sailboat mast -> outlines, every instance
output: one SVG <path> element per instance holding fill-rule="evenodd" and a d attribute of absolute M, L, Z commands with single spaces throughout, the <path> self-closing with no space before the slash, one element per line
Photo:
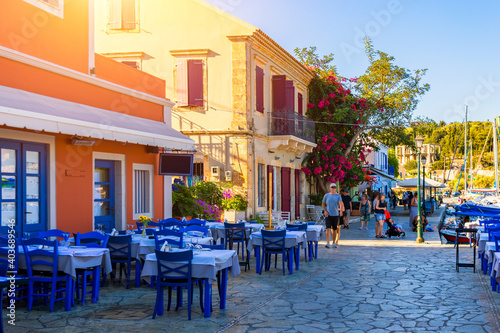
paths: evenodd
<path fill-rule="evenodd" d="M 467 121 L 468 107 L 466 104 L 465 109 L 465 131 L 464 150 L 464 177 L 465 175 L 464 182 L 464 192 L 466 197 L 467 195 L 467 150 Z"/>
<path fill-rule="evenodd" d="M 472 142 L 473 140 L 471 135 L 470 146 L 470 178 L 471 176 L 470 183 L 471 184 L 470 186 L 471 190 L 473 187 L 473 179 L 474 175 L 473 162 L 472 145 Z"/>
<path fill-rule="evenodd" d="M 494 118 L 493 122 L 493 140 L 494 158 L 494 162 L 495 182 L 495 195 L 498 196 L 499 194 L 499 185 L 498 164 L 498 158 L 497 137 L 497 118 Z"/>

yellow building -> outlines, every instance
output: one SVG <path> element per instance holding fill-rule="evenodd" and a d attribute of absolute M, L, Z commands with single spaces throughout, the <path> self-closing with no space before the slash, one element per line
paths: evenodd
<path fill-rule="evenodd" d="M 236 189 L 248 197 L 249 205 L 246 217 L 255 217 L 256 213 L 266 210 L 268 205 L 268 180 L 271 173 L 274 193 L 273 209 L 291 212 L 292 219 L 304 215 L 309 187 L 300 169 L 303 158 L 314 146 L 314 123 L 304 117 L 308 98 L 308 84 L 314 76 L 291 55 L 267 35 L 255 27 L 201 0 L 106 0 L 95 3 L 96 27 L 95 32 L 97 52 L 166 80 L 166 96 L 176 103 L 172 113 L 172 126 L 195 141 L 197 149 L 195 157 L 195 178 L 216 181 L 233 181 Z"/>

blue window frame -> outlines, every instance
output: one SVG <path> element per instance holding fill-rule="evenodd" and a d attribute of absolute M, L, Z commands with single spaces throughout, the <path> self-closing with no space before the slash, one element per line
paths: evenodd
<path fill-rule="evenodd" d="M 0 174 L 1 178 L 0 205 L 0 233 L 6 233 L 9 229 L 9 222 L 14 222 L 16 233 L 22 237 L 26 233 L 33 233 L 39 231 L 47 230 L 47 152 L 46 145 L 42 144 L 5 140 L 0 140 Z"/>

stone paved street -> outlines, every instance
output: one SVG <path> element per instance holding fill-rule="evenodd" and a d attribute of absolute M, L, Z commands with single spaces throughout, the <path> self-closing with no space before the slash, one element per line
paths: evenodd
<path fill-rule="evenodd" d="M 23 308 L 17 309 L 17 327 L 7 327 L 7 332 L 125 332 L 131 331 L 154 332 L 337 332 L 389 332 L 393 331 L 482 332 L 500 332 L 498 307 L 500 295 L 489 290 L 489 279 L 481 273 L 473 273 L 471 269 L 463 268 L 459 274 L 455 270 L 453 245 L 440 245 L 438 232 L 426 233 L 426 245 L 417 245 L 414 240 L 417 235 L 408 230 L 406 240 L 386 240 L 374 238 L 373 222 L 368 231 L 358 230 L 359 224 L 354 222 L 349 230 L 342 230 L 339 249 L 326 249 L 323 241 L 320 245 L 319 259 L 309 263 L 301 262 L 301 271 L 282 277 L 280 269 L 274 269 L 259 276 L 255 274 L 253 263 L 252 270 L 230 280 L 227 310 L 219 310 L 216 306 L 218 295 L 214 287 L 214 311 L 211 318 L 203 318 L 195 296 L 191 322 L 187 321 L 187 310 L 172 311 L 154 320 L 151 319 L 156 291 L 145 286 L 128 290 L 121 286 L 104 287 L 98 304 L 77 305 L 71 312 L 65 312 L 60 304 L 54 313 L 48 313 L 46 306 L 39 306 L 29 313 Z M 400 208 L 395 219 L 406 226 L 407 217 Z M 464 246 L 464 260 L 472 260 L 471 250 Z M 440 210 L 429 221 L 436 227 Z"/>

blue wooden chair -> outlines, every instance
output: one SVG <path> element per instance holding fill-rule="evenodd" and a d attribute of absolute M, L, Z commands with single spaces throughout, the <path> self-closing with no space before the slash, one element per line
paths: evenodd
<path fill-rule="evenodd" d="M 173 252 L 162 252 L 156 249 L 157 267 L 157 280 L 156 284 L 157 290 L 157 295 L 153 314 L 152 318 L 155 319 L 156 315 L 163 315 L 164 311 L 164 288 L 168 286 L 168 302 L 167 311 L 170 310 L 172 290 L 175 286 L 177 289 L 177 305 L 176 310 L 178 309 L 182 295 L 183 288 L 188 289 L 188 319 L 191 320 L 191 307 L 194 282 L 199 282 L 200 296 L 200 305 L 203 312 L 203 284 L 207 279 L 198 279 L 192 278 L 192 265 L 193 253 L 191 250 L 187 251 Z M 206 287 L 210 287 L 207 282 Z"/>
<path fill-rule="evenodd" d="M 106 248 L 108 243 L 109 235 L 104 235 L 98 232 L 94 231 L 86 233 L 83 234 L 79 233 L 78 232 L 75 236 L 75 245 L 79 246 L 83 245 L 88 247 L 91 248 Z"/>
<path fill-rule="evenodd" d="M 86 295 L 91 293 L 91 302 L 96 303 L 99 298 L 99 287 L 101 272 L 100 266 L 96 266 L 85 269 L 76 269 L 77 276 L 76 285 L 76 290 L 77 298 L 80 298 L 80 291 L 81 293 L 81 304 L 84 305 Z M 110 236 L 101 234 L 101 233 L 94 231 L 83 234 L 79 233 L 75 234 L 75 244 L 78 246 L 84 245 L 90 248 L 106 248 Z M 88 277 L 92 276 L 92 281 L 88 283 Z M 91 287 L 91 290 L 87 291 L 87 287 Z"/>
<path fill-rule="evenodd" d="M 3 268 L 5 265 L 5 273 L 0 275 L 1 276 L 6 276 L 7 271 L 11 271 L 15 278 L 23 277 L 27 277 L 27 271 L 25 270 L 20 271 L 19 266 L 19 253 L 20 239 L 15 239 L 15 245 L 12 250 L 14 251 L 12 258 L 10 251 L 11 251 L 8 237 L 0 237 L 0 266 Z M 27 285 L 19 286 L 16 285 L 15 294 L 9 293 L 7 289 L 3 294 L 4 296 L 8 296 L 12 303 L 12 300 L 16 301 L 21 299 L 25 299 L 28 297 L 27 294 L 28 289 Z"/>
<path fill-rule="evenodd" d="M 150 221 L 152 222 L 149 222 L 147 227 L 146 228 L 146 234 L 149 235 L 153 235 L 154 232 L 156 228 L 159 228 L 161 230 L 163 226 L 161 222 L 156 222 Z M 138 233 L 142 233 L 144 225 L 142 222 L 136 222 Z"/>
<path fill-rule="evenodd" d="M 494 227 L 489 227 L 487 233 L 488 231 L 489 240 L 492 241 L 493 241 L 493 234 L 499 232 L 500 232 L 500 226 L 496 226 Z"/>
<path fill-rule="evenodd" d="M 160 229 L 176 229 L 178 230 L 186 226 L 181 222 L 177 220 L 173 219 L 174 221 L 162 222 L 163 228 Z"/>
<path fill-rule="evenodd" d="M 50 297 L 50 312 L 53 312 L 55 301 L 65 300 L 65 310 L 68 311 L 71 309 L 72 297 L 72 288 L 73 284 L 71 276 L 67 274 L 58 271 L 58 240 L 50 241 L 39 238 L 34 238 L 27 240 L 21 240 L 23 247 L 26 261 L 29 280 L 28 287 L 28 311 L 31 311 L 34 299 L 41 297 Z M 49 271 L 42 271 L 32 268 L 37 265 L 42 265 L 52 270 Z M 41 284 L 43 288 L 35 288 L 35 284 Z M 40 250 L 40 246 L 48 247 Z"/>
<path fill-rule="evenodd" d="M 289 255 L 289 250 L 285 248 L 285 244 L 286 230 L 273 231 L 269 230 L 261 230 L 262 240 L 262 259 L 260 271 L 262 272 L 262 268 L 265 264 L 266 271 L 268 271 L 270 267 L 271 261 L 271 255 L 275 255 L 276 258 L 278 254 L 282 254 L 282 263 L 283 275 L 285 275 L 285 260 L 290 264 L 288 259 Z M 275 258 L 275 268 L 277 264 L 277 260 Z"/>
<path fill-rule="evenodd" d="M 206 219 L 205 221 L 208 223 L 212 223 L 215 222 L 215 219 Z"/>
<path fill-rule="evenodd" d="M 173 245 L 179 247 L 177 248 L 182 248 L 183 246 L 183 232 L 173 231 L 175 230 L 164 229 L 166 230 L 155 231 L 154 234 L 156 250 L 160 250 L 164 243 L 167 241 L 169 245 Z"/>
<path fill-rule="evenodd" d="M 186 227 L 179 230 L 179 231 L 184 233 L 184 232 L 191 236 L 196 237 L 203 237 L 201 236 L 207 237 L 208 233 L 208 228 L 199 226 L 200 225 L 190 225 Z"/>
<path fill-rule="evenodd" d="M 307 224 L 288 224 L 287 222 L 286 226 L 286 230 L 289 231 L 302 231 L 306 232 L 307 230 Z M 311 250 L 312 248 L 312 242 L 308 242 L 307 246 L 304 246 L 304 256 L 306 262 L 307 260 L 307 253 L 311 246 Z M 297 264 L 300 257 L 299 258 L 300 244 L 298 248 L 296 254 L 297 252 L 296 258 Z"/>
<path fill-rule="evenodd" d="M 51 237 L 55 237 L 59 239 L 64 239 L 64 231 L 57 229 L 53 229 L 51 230 L 38 232 L 36 237 L 38 238 L 42 238 L 46 239 Z"/>
<path fill-rule="evenodd" d="M 206 222 L 205 220 L 195 219 L 191 219 L 185 223 L 187 227 L 188 226 L 195 225 L 199 226 L 204 227 L 206 226 Z"/>
<path fill-rule="evenodd" d="M 495 243 L 495 252 L 500 252 L 500 232 L 495 232 L 497 233 L 493 233 L 490 237 L 490 241 L 494 241 Z M 498 289 L 498 292 L 500 292 L 500 288 L 498 288 L 498 283 L 497 282 L 495 277 L 490 277 L 491 287 L 492 285 L 492 291 L 497 291 L 497 287 Z M 490 274 L 492 269 L 490 266 Z"/>
<path fill-rule="evenodd" d="M 214 250 L 224 250 L 224 244 L 217 244 L 213 245 L 203 244 L 199 244 L 203 247 L 201 248 L 206 248 Z"/>
<path fill-rule="evenodd" d="M 126 289 L 129 289 L 130 282 L 132 261 L 135 261 L 135 287 L 140 287 L 140 282 L 141 262 L 135 258 L 132 258 L 131 251 L 132 235 L 127 235 L 125 236 L 110 236 L 107 247 L 110 249 L 110 253 L 111 261 L 114 267 L 114 271 L 116 271 L 116 264 L 120 264 L 120 276 L 119 281 L 121 281 L 122 273 L 121 267 L 126 264 Z"/>
<path fill-rule="evenodd" d="M 255 220 L 250 220 L 252 221 L 248 221 L 246 222 L 252 224 L 256 224 L 259 222 Z"/>
<path fill-rule="evenodd" d="M 165 219 L 162 220 L 161 218 L 159 221 L 159 223 L 177 222 L 181 223 L 182 225 L 182 221 L 179 220 L 174 218 L 169 218 Z"/>
<path fill-rule="evenodd" d="M 234 242 L 238 244 L 237 250 L 238 256 L 239 254 L 240 243 L 242 246 L 242 259 L 245 260 L 245 251 L 246 253 L 245 245 L 245 241 L 246 237 L 244 227 L 245 229 L 245 222 L 239 223 L 230 223 L 224 222 L 225 232 L 225 248 L 233 249 Z M 233 228 L 243 228 L 239 230 L 230 230 Z M 230 237 L 230 233 L 232 233 L 232 237 Z M 230 240 L 232 242 L 230 245 Z"/>

